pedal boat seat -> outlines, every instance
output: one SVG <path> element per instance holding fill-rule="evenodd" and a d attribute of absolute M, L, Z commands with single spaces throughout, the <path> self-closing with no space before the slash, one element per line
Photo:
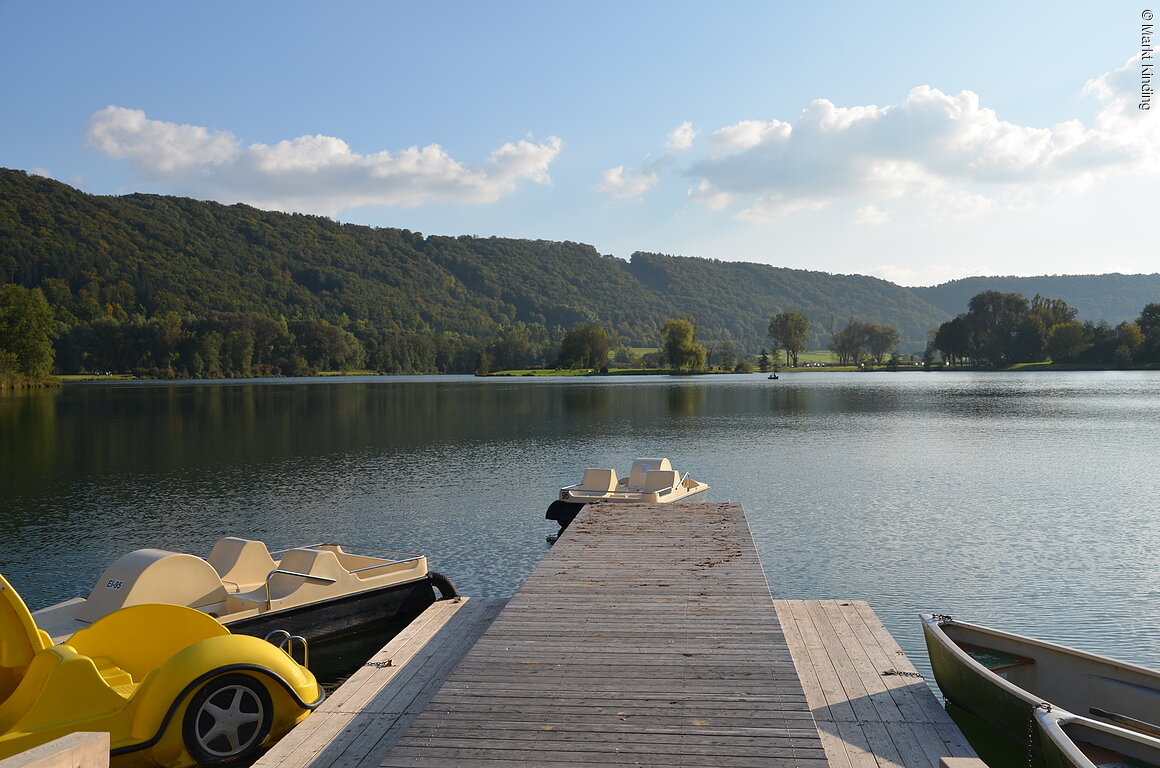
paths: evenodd
<path fill-rule="evenodd" d="M 233 594 L 248 592 L 263 587 L 269 574 L 280 566 L 272 558 L 264 542 L 236 537 L 227 537 L 216 542 L 207 560 L 217 573 L 226 590 Z"/>
<path fill-rule="evenodd" d="M 671 462 L 666 458 L 638 458 L 633 462 L 627 482 L 625 490 L 641 492 L 646 490 L 648 474 L 653 471 L 672 471 Z"/>
<path fill-rule="evenodd" d="M 218 612 L 225 603 L 226 591 L 216 571 L 203 559 L 193 555 L 156 549 L 139 549 L 121 556 L 106 568 L 86 601 L 78 606 L 75 617 L 82 622 L 91 623 L 124 607 L 146 604 L 164 603 L 181 605 L 208 612 Z"/>

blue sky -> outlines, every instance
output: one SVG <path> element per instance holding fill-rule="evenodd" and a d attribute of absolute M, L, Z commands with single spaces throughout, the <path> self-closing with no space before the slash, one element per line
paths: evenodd
<path fill-rule="evenodd" d="M 1148 2 L 794 3 L 742 1 L 426 2 L 166 2 L 1 0 L 0 165 L 49 176 L 94 194 L 153 192 L 327 215 L 342 221 L 424 232 L 579 241 L 624 259 L 637 250 L 881 277 L 906 285 L 928 285 L 972 275 L 1160 272 L 1156 230 L 1160 152 L 1160 108 L 1140 110 L 1149 59 L 1140 59 Z"/>

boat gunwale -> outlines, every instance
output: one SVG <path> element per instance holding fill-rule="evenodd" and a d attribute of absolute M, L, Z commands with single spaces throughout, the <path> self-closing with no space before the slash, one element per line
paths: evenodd
<path fill-rule="evenodd" d="M 1016 685 L 979 662 L 962 649 L 956 641 L 942 629 L 943 624 L 951 624 L 965 627 L 970 630 L 982 630 L 989 635 L 990 629 L 947 617 L 922 613 L 921 617 L 926 631 L 933 635 L 938 643 L 961 663 L 976 673 L 997 684 L 1001 689 L 1025 702 L 1029 708 L 1035 708 L 1042 704 L 1051 704 L 1034 696 L 1028 691 Z M 1007 635 L 1013 639 L 1024 639 L 1019 636 L 999 631 L 995 634 Z"/>
<path fill-rule="evenodd" d="M 708 484 L 696 481 L 698 486 L 690 489 L 686 488 L 686 493 L 674 496 L 673 495 L 682 485 L 672 486 L 655 491 L 629 490 L 604 491 L 589 489 L 577 488 L 578 484 L 561 488 L 559 500 L 574 503 L 590 503 L 594 501 L 659 503 L 671 503 L 675 501 L 686 500 L 691 497 L 709 490 Z M 667 496 L 673 496 L 673 498 L 662 498 Z"/>
<path fill-rule="evenodd" d="M 333 551 L 336 555 L 343 554 L 370 559 L 376 559 L 383 562 L 357 569 L 347 569 L 349 573 L 355 573 L 397 563 L 410 562 L 425 558 L 424 554 L 405 553 L 396 551 L 379 549 L 358 545 L 334 542 L 319 542 L 276 550 L 268 550 L 269 555 L 273 558 L 277 555 L 284 555 L 296 549 L 309 549 L 323 551 Z M 398 557 L 390 559 L 377 555 L 390 555 Z M 364 552 L 379 553 L 375 555 L 361 554 Z M 327 549 L 332 547 L 336 549 Z"/>
<path fill-rule="evenodd" d="M 1072 725 L 1109 735 L 1114 738 L 1128 741 L 1155 752 L 1160 756 L 1160 739 L 1143 733 L 1074 713 L 1061 708 L 1038 709 L 1034 714 L 1040 735 L 1053 743 L 1070 760 L 1076 765 L 1095 765 L 1094 761 L 1086 755 L 1074 738 L 1065 729 Z M 1128 758 L 1144 761 L 1145 759 L 1124 753 L 1121 749 L 1108 747 L 1094 742 L 1090 742 L 1093 746 L 1118 752 Z"/>
<path fill-rule="evenodd" d="M 1028 645 L 1054 653 L 1071 653 L 1084 659 L 1119 668 L 1155 675 L 1154 671 L 1142 666 L 1116 660 L 1103 655 L 1080 650 L 1057 644 L 940 615 L 920 614 L 925 633 L 968 670 L 1026 704 L 1034 716 L 1041 740 L 1047 740 L 1056 746 L 1073 765 L 1082 768 L 1097 768 L 1065 731 L 1064 726 L 1073 724 L 1103 732 L 1114 738 L 1121 738 L 1160 752 L 1160 739 L 1143 733 L 1077 713 L 1057 704 L 1042 699 L 990 669 L 972 657 L 943 629 L 943 625 L 952 625 L 986 637 L 996 637 Z"/>
<path fill-rule="evenodd" d="M 959 620 L 952 617 L 924 614 L 921 617 L 924 623 L 946 638 L 956 651 L 961 651 L 957 643 L 941 629 L 944 624 L 963 628 L 983 635 L 997 637 L 1033 646 L 1054 653 L 1061 653 L 1078 657 L 1110 667 L 1141 673 L 1147 676 L 1156 677 L 1157 671 L 1134 663 L 1120 660 L 1104 655 L 1007 631 Z M 964 652 L 961 652 L 974 664 L 986 671 L 993 674 L 991 670 L 981 664 Z"/>

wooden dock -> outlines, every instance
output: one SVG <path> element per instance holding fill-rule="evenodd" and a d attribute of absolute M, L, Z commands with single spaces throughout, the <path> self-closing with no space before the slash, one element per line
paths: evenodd
<path fill-rule="evenodd" d="M 941 756 L 973 757 L 973 753 L 920 678 L 884 672 L 914 672 L 866 603 L 773 601 L 740 504 L 597 506 L 585 510 L 492 621 L 498 604 L 477 603 L 477 618 L 456 629 L 451 618 L 471 613 L 473 601 L 442 609 L 451 619 L 427 616 L 393 647 L 385 649 L 257 764 L 262 768 L 413 768 L 427 766 L 566 766 L 609 765 L 936 768 Z"/>
<path fill-rule="evenodd" d="M 866 601 L 838 601 L 774 600 L 775 606 L 830 763 L 835 768 L 925 768 L 938 765 L 941 758 L 976 758 L 975 752 Z"/>
<path fill-rule="evenodd" d="M 321 704 L 320 708 L 290 732 L 257 762 L 253 768 L 373 768 L 390 750 L 461 659 L 495 617 L 506 601 L 501 599 L 478 600 L 459 599 L 436 602 L 362 666 Z"/>

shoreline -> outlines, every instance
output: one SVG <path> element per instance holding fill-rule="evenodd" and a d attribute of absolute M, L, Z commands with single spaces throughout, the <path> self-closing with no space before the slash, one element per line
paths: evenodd
<path fill-rule="evenodd" d="M 669 369 L 615 369 L 607 372 L 574 370 L 547 370 L 543 369 L 500 371 L 481 374 L 393 374 L 370 371 L 339 371 L 321 372 L 312 376 L 281 376 L 202 379 L 175 379 L 141 377 L 131 374 L 73 374 L 56 376 L 43 382 L 27 383 L 15 386 L 0 384 L 0 395 L 49 390 L 76 383 L 119 382 L 137 381 L 227 383 L 241 381 L 287 381 L 299 379 L 366 377 L 389 378 L 422 375 L 437 378 L 445 376 L 473 376 L 477 378 L 522 378 L 535 377 L 612 378 L 630 376 L 666 376 L 680 378 L 693 378 L 709 375 L 763 376 L 802 373 L 943 373 L 951 372 L 1006 373 L 1128 371 L 1160 371 L 1160 366 L 1104 367 L 1069 364 L 1037 363 L 1022 363 L 1007 368 L 995 369 L 967 366 L 952 366 L 934 365 L 927 368 L 921 365 L 905 365 L 892 368 L 888 365 L 860 367 L 856 366 L 816 365 L 781 368 L 775 371 L 740 372 L 720 370 L 685 372 L 674 372 Z"/>

